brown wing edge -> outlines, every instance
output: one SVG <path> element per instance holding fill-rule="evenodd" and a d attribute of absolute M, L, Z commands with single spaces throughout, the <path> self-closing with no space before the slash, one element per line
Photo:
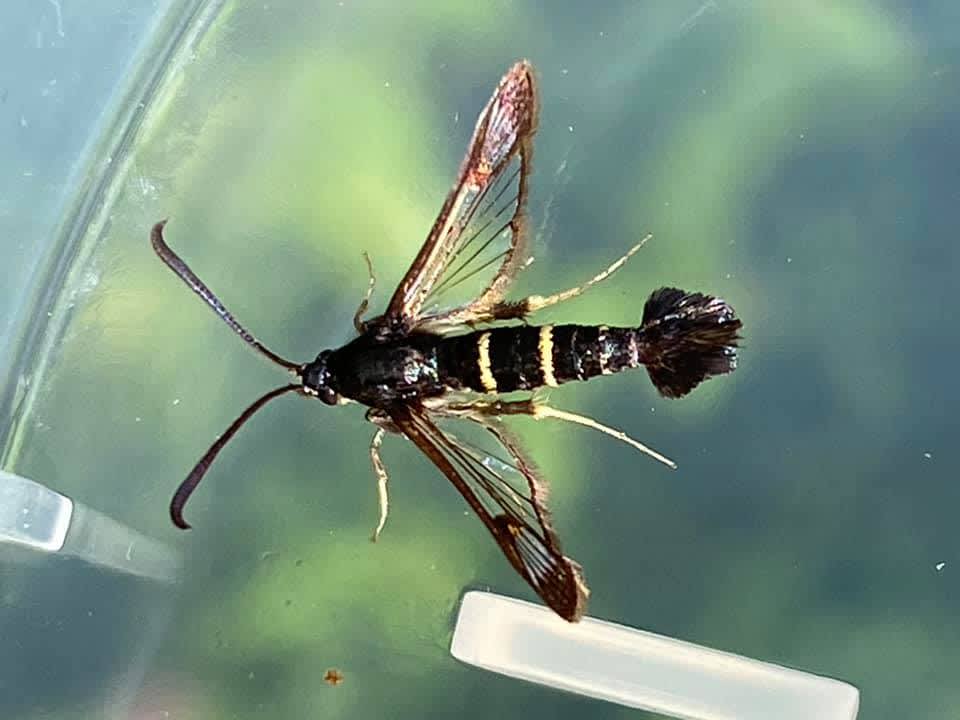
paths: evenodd
<path fill-rule="evenodd" d="M 537 87 L 532 64 L 525 59 L 514 64 L 504 76 L 480 115 L 453 188 L 446 198 L 426 240 L 396 289 L 383 316 L 375 321 L 393 331 L 408 331 L 417 325 L 424 301 L 452 257 L 459 241 L 459 232 L 443 237 L 443 232 L 457 199 L 466 189 L 469 181 L 481 178 L 487 183 L 505 168 L 518 152 L 520 156 L 519 200 L 510 222 L 513 235 L 511 245 L 491 283 L 476 299 L 462 307 L 433 319 L 440 322 L 456 322 L 455 317 L 482 314 L 482 309 L 491 306 L 501 298 L 527 257 L 525 212 L 533 146 L 532 139 L 537 127 L 539 108 Z M 516 137 L 500 158 L 492 152 L 502 147 L 495 131 L 502 128 L 490 122 L 503 118 L 492 118 L 493 110 L 500 103 L 508 103 L 519 108 Z"/>
<path fill-rule="evenodd" d="M 514 568 L 553 611 L 568 622 L 578 622 L 585 612 L 589 591 L 584 579 L 581 566 L 573 560 L 563 555 L 545 503 L 546 485 L 536 474 L 533 465 L 506 430 L 484 421 L 478 422 L 489 431 L 517 461 L 517 468 L 527 481 L 531 499 L 542 536 L 521 518 L 510 518 L 510 510 L 493 496 L 489 496 L 506 511 L 502 515 L 492 516 L 449 458 L 443 446 L 450 447 L 455 444 L 430 418 L 423 407 L 401 406 L 391 411 L 391 417 L 397 426 L 434 464 L 450 481 L 491 533 L 502 551 Z M 524 562 L 517 543 L 520 530 L 527 528 L 540 543 L 552 562 L 551 571 L 546 578 L 548 582 L 538 585 Z"/>

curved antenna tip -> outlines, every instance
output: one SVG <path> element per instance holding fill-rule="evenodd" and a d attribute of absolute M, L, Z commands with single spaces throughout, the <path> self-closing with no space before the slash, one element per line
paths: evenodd
<path fill-rule="evenodd" d="M 181 530 L 188 530 L 192 527 L 183 517 L 182 512 L 182 508 L 178 507 L 171 503 L 170 512 L 170 517 L 174 525 Z"/>

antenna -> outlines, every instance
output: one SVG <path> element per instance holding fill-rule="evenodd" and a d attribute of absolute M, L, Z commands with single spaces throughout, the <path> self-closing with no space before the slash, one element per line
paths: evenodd
<path fill-rule="evenodd" d="M 271 400 L 281 395 L 295 391 L 303 393 L 303 386 L 299 384 L 290 384 L 272 390 L 260 397 L 244 410 L 212 445 L 194 467 L 178 488 L 173 497 L 170 506 L 170 516 L 174 524 L 178 527 L 185 530 L 191 527 L 183 518 L 183 510 L 186 503 L 208 470 L 219 453 L 240 428 L 262 407 Z"/>
<path fill-rule="evenodd" d="M 272 351 L 260 342 L 236 320 L 219 299 L 199 278 L 180 257 L 166 243 L 163 237 L 163 230 L 167 220 L 155 223 L 151 231 L 151 244 L 161 260 L 233 330 L 248 344 L 276 364 L 295 374 L 299 374 L 301 365 L 285 359 Z"/>

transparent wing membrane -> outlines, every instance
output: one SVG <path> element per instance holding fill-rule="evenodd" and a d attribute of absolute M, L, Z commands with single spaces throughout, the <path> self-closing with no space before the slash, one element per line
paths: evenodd
<path fill-rule="evenodd" d="M 546 487 L 516 441 L 496 422 L 478 418 L 468 418 L 485 430 L 499 448 L 490 452 L 477 444 L 461 439 L 442 430 L 423 407 L 406 407 L 392 413 L 393 421 L 449 479 L 489 530 L 512 565 L 546 603 L 562 617 L 571 622 L 578 620 L 584 611 L 588 592 L 578 564 L 562 554 L 558 540 L 550 524 L 549 513 L 545 503 Z"/>
<path fill-rule="evenodd" d="M 426 317 L 441 315 L 445 309 L 469 305 L 471 300 L 480 296 L 490 284 L 490 275 L 501 267 L 515 245 L 515 237 L 518 231 L 522 232 L 520 179 L 522 162 L 520 157 L 515 157 L 506 165 L 504 170 L 486 186 L 464 212 L 464 217 L 460 218 L 463 228 L 461 240 L 432 290 L 426 296 L 424 307 Z"/>

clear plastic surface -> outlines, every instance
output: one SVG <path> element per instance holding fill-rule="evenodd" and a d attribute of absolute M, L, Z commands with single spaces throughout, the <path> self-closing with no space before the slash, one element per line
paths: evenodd
<path fill-rule="evenodd" d="M 653 238 L 612 278 L 529 322 L 634 325 L 654 289 L 673 286 L 722 296 L 745 323 L 739 368 L 678 400 L 660 398 L 642 370 L 551 390 L 550 404 L 615 426 L 677 462 L 674 471 L 605 436 L 569 425 L 505 418 L 548 484 L 553 528 L 591 587 L 589 614 L 654 632 L 592 647 L 623 666 L 592 666 L 589 688 L 657 702 L 709 694 L 690 714 L 736 702 L 767 702 L 822 686 L 853 707 L 848 687 L 815 676 L 842 678 L 858 689 L 864 719 L 955 719 L 960 581 L 957 534 L 956 321 L 960 2 L 855 0 L 561 3 L 155 0 L 11 0 L 0 3 L 0 469 L 0 716 L 3 720 L 405 718 L 616 720 L 646 712 L 481 670 L 450 657 L 449 640 L 464 587 L 536 599 L 453 487 L 407 441 L 388 433 L 380 450 L 390 477 L 390 519 L 374 545 L 378 502 L 363 409 L 288 396 L 268 406 L 235 436 L 190 500 L 186 534 L 169 522 L 170 496 L 205 450 L 253 398 L 289 379 L 239 342 L 158 260 L 148 242 L 152 224 L 167 217 L 167 240 L 251 332 L 277 353 L 302 363 L 353 338 L 352 316 L 367 286 L 366 250 L 378 279 L 370 313 L 379 313 L 422 243 L 451 186 L 477 116 L 504 70 L 523 57 L 536 67 L 541 102 L 526 212 L 534 257 L 509 295 L 549 294 L 585 281 L 649 233 Z M 533 673 L 583 632 L 563 628 L 554 655 L 522 656 L 542 645 L 483 646 L 484 655 Z M 717 653 L 723 650 L 796 668 L 799 673 Z M 724 698 L 724 685 L 751 691 Z"/>
<path fill-rule="evenodd" d="M 44 552 L 57 552 L 62 549 L 73 517 L 74 505 L 70 499 L 40 484 L 0 470 L 0 542 L 9 543 Z"/>

